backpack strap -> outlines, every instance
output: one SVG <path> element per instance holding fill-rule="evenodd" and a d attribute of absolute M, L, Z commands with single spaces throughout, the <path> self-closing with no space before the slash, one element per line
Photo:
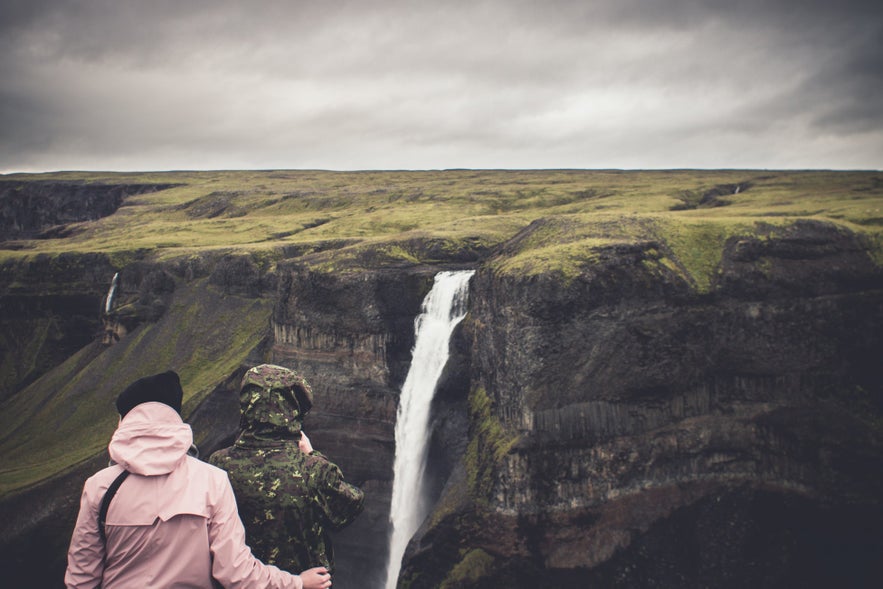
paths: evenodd
<path fill-rule="evenodd" d="M 110 503 L 120 486 L 130 473 L 124 469 L 114 480 L 108 488 L 102 500 L 98 518 L 98 527 L 102 543 L 106 543 L 105 523 Z"/>

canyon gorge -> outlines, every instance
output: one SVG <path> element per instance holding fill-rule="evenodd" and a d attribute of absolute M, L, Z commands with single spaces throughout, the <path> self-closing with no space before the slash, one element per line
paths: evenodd
<path fill-rule="evenodd" d="M 634 180 L 666 185 L 661 205 L 611 204 L 619 196 L 596 175 L 575 172 L 565 180 L 579 185 L 553 198 L 525 192 L 523 176 L 475 172 L 475 178 L 495 178 L 512 200 L 470 189 L 481 210 L 459 217 L 452 213 L 430 226 L 386 214 L 384 234 L 365 237 L 361 226 L 331 231 L 350 202 L 343 188 L 302 190 L 307 180 L 292 173 L 282 197 L 260 195 L 258 205 L 240 202 L 251 194 L 243 188 L 184 193 L 193 179 L 172 174 L 129 179 L 101 178 L 100 188 L 69 179 L 2 181 L 0 220 L 5 231 L 0 264 L 0 321 L 2 325 L 0 543 L 4 572 L 31 587 L 59 586 L 83 480 L 107 462 L 105 447 L 116 424 L 112 401 L 125 385 L 144 374 L 175 368 L 187 392 L 183 411 L 204 457 L 233 440 L 238 430 L 237 382 L 248 367 L 264 361 L 296 368 L 312 383 L 316 402 L 304 425 L 311 441 L 367 493 L 365 512 L 334 539 L 338 566 L 334 587 L 382 587 L 387 566 L 397 406 L 412 360 L 415 319 L 439 272 L 472 270 L 466 317 L 456 326 L 431 409 L 426 487 L 430 510 L 404 552 L 398 587 L 871 587 L 883 582 L 883 272 L 880 232 L 883 186 L 878 173 L 833 175 L 832 186 L 846 184 L 863 212 L 842 209 L 843 195 L 797 212 L 783 210 L 813 191 L 803 185 L 779 197 L 792 175 L 737 172 L 706 178 L 698 173 Z M 297 232 L 279 231 L 266 241 L 196 247 L 166 226 L 142 244 L 133 224 L 152 222 L 138 211 L 159 211 L 184 227 L 223 220 L 229 237 L 261 207 L 279 207 L 298 202 Z M 407 199 L 379 192 L 396 179 L 380 175 L 360 197 L 359 219 L 370 217 L 378 194 L 400 208 Z M 437 173 L 456 186 L 471 172 Z M 106 245 L 128 231 L 134 231 L 130 246 Z M 417 203 L 431 190 L 423 185 L 408 192 Z M 23 213 L 39 198 L 41 214 Z M 113 306 L 105 300 L 116 275 Z"/>

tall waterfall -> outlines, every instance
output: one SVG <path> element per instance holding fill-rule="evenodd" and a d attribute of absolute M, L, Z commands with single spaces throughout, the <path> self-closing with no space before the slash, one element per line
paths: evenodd
<path fill-rule="evenodd" d="M 427 515 L 428 508 L 422 484 L 428 450 L 430 406 L 438 382 L 449 355 L 449 341 L 454 328 L 465 317 L 469 280 L 475 271 L 443 272 L 436 275 L 433 287 L 423 302 L 421 313 L 415 321 L 415 344 L 412 354 L 412 363 L 401 392 L 395 428 L 395 453 L 393 486 L 390 517 L 392 528 L 386 584 L 386 589 L 394 589 L 401 567 L 401 561 L 409 541 Z"/>

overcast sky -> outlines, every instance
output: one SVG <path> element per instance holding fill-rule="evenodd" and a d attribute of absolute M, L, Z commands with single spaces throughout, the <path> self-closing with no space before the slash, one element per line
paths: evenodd
<path fill-rule="evenodd" d="M 0 0 L 0 171 L 319 168 L 324 169 L 545 168 L 784 168 L 883 169 L 883 3 L 879 0 L 185 0 Z"/>

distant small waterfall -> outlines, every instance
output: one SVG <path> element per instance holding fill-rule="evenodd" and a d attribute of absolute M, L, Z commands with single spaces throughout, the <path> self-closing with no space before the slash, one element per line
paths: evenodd
<path fill-rule="evenodd" d="M 114 298 L 116 290 L 118 285 L 119 274 L 118 272 L 114 274 L 106 299 L 105 304 L 105 314 L 109 314 L 113 307 Z"/>
<path fill-rule="evenodd" d="M 415 344 L 412 354 L 412 363 L 401 392 L 395 428 L 395 453 L 393 487 L 390 517 L 392 528 L 386 589 L 394 589 L 401 569 L 401 561 L 409 541 L 427 515 L 428 508 L 422 484 L 428 450 L 430 408 L 437 384 L 448 358 L 450 338 L 456 325 L 465 317 L 468 292 L 468 282 L 475 271 L 443 272 L 436 275 L 432 289 L 423 301 L 421 313 L 415 321 Z"/>

